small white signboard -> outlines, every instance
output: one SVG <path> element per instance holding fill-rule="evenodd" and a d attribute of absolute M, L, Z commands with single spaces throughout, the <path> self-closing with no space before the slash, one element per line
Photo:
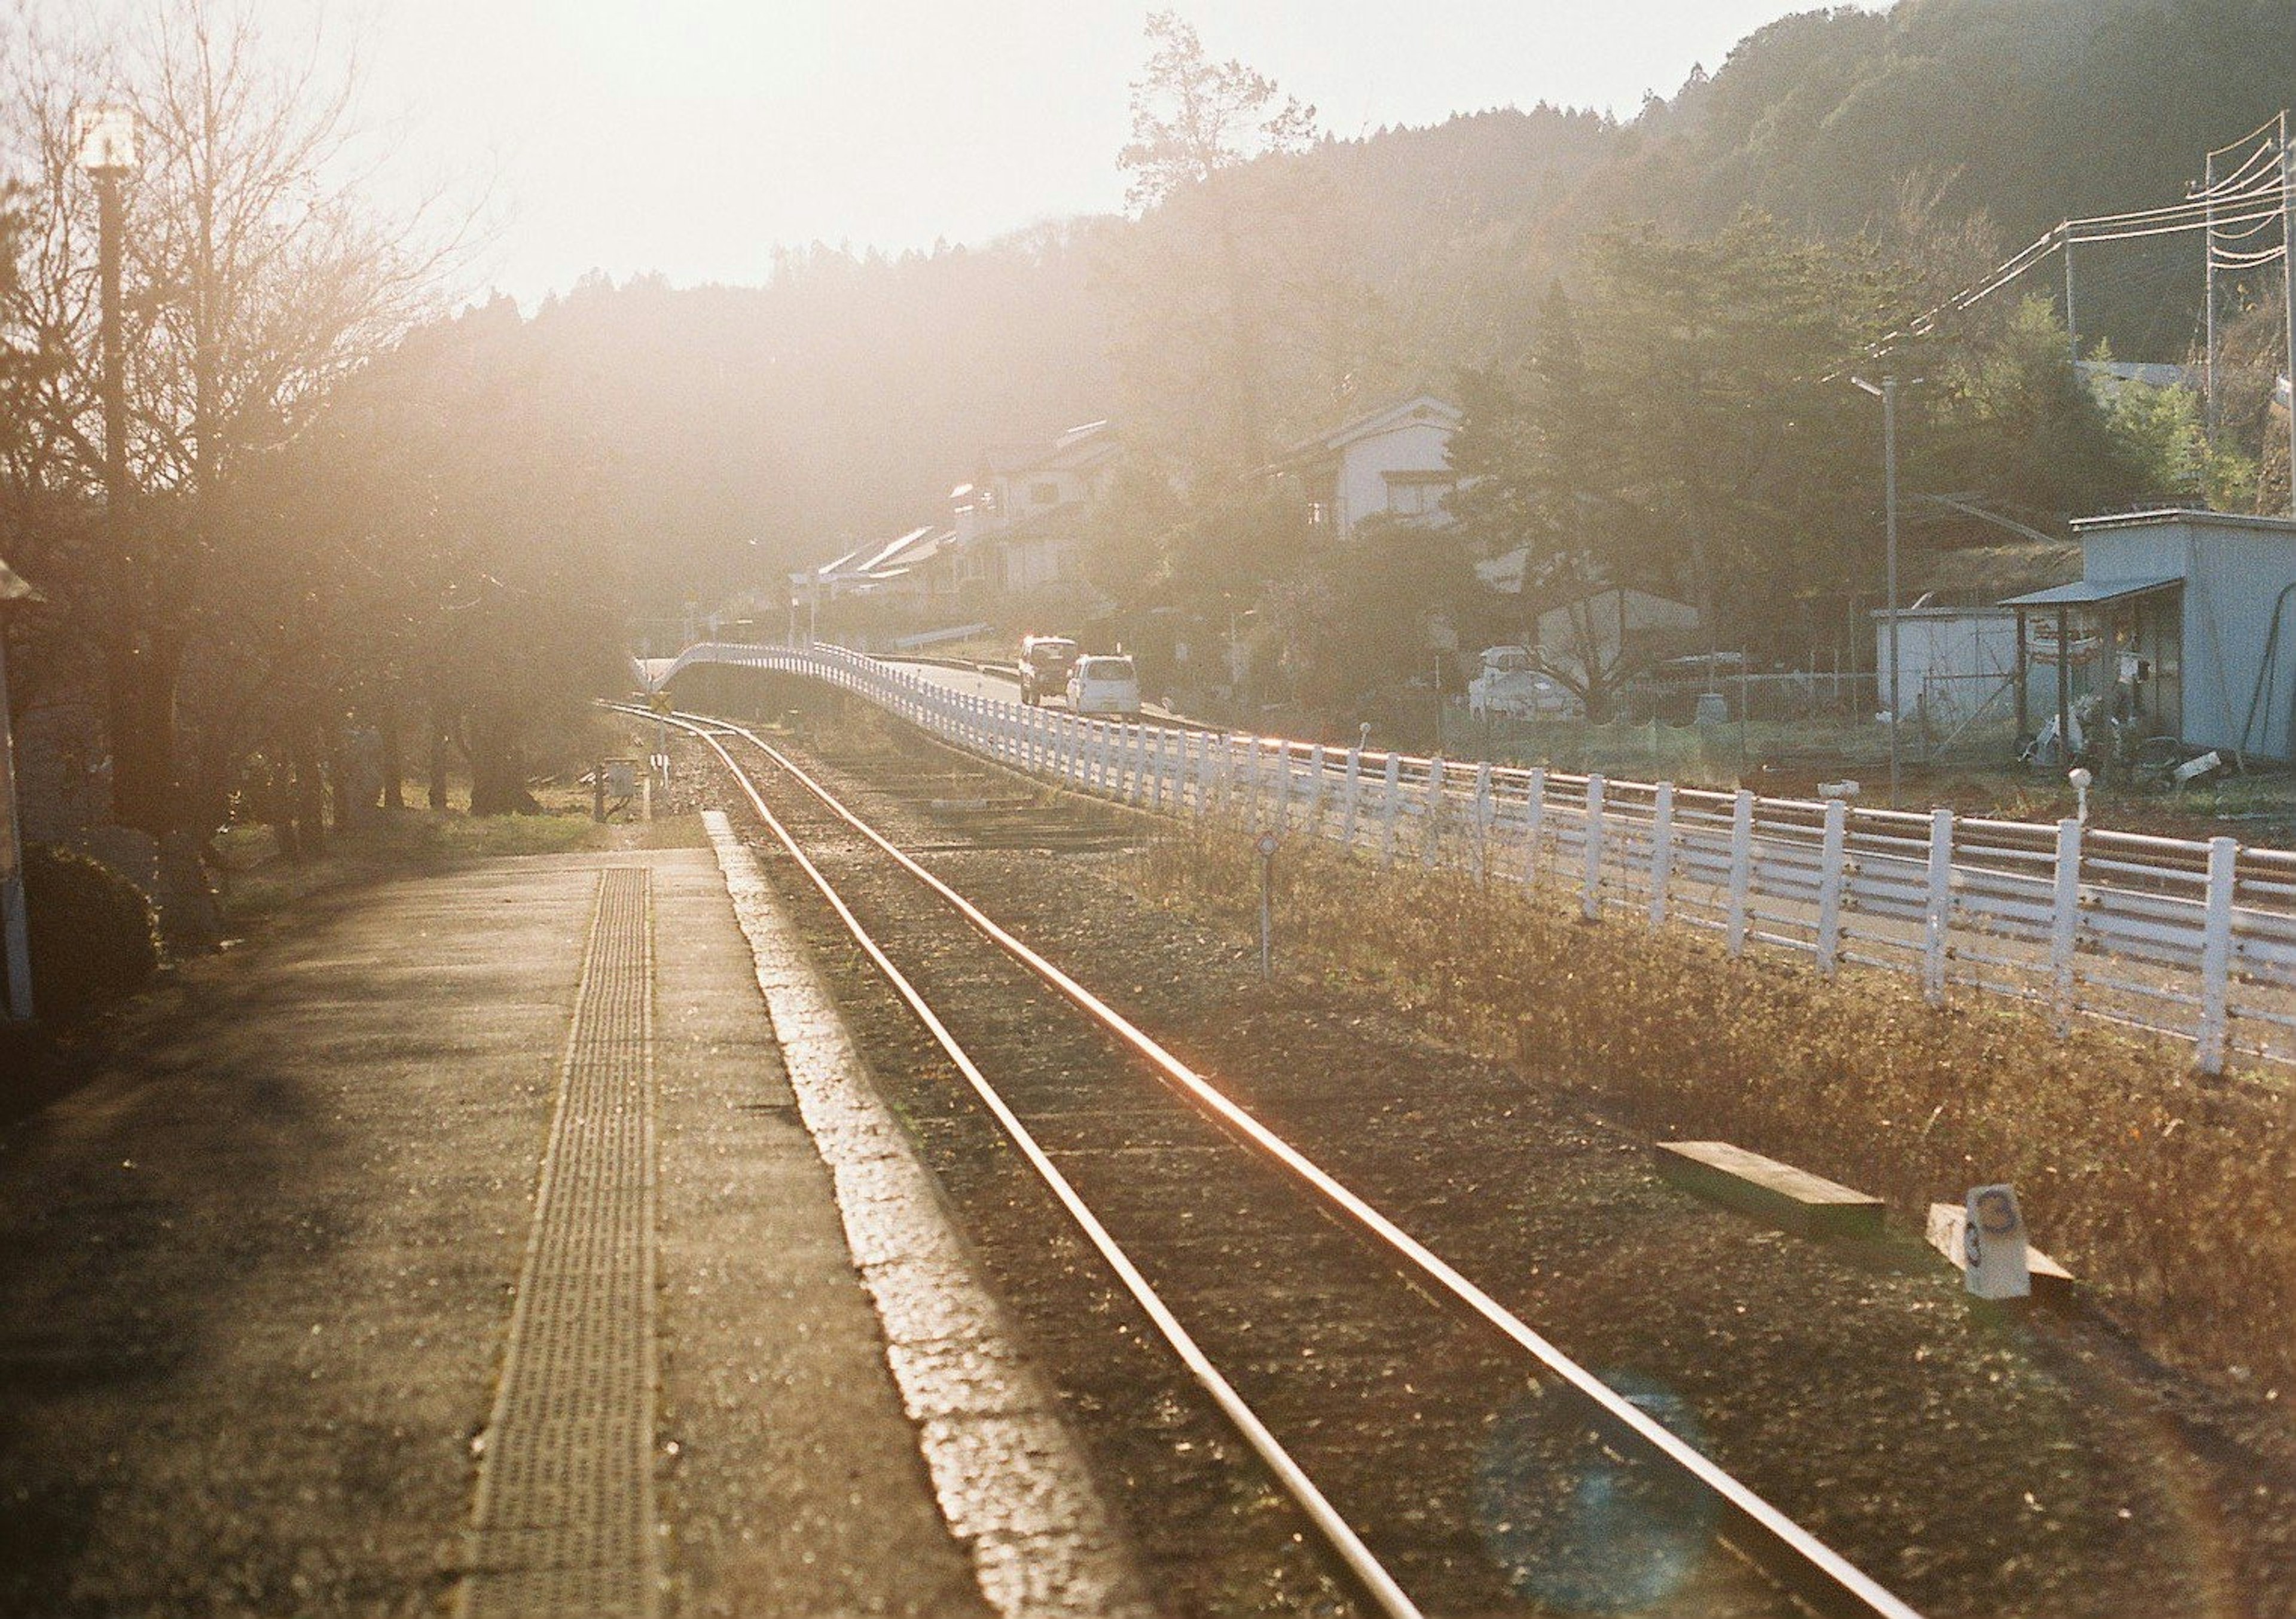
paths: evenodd
<path fill-rule="evenodd" d="M 2027 1251 L 2028 1235 L 2012 1185 L 2000 1184 L 1970 1189 L 1965 1200 L 1966 1219 L 1964 1236 L 1965 1287 L 1972 1295 L 1990 1299 L 2030 1297 L 2031 1286 Z"/>
<path fill-rule="evenodd" d="M 634 795 L 636 789 L 635 762 L 627 759 L 609 760 L 606 765 L 607 789 L 608 796 L 619 798 L 627 798 Z"/>

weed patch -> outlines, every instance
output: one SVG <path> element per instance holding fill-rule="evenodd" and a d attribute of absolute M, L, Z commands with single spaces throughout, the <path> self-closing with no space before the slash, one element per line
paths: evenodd
<path fill-rule="evenodd" d="M 2296 1375 L 2296 1222 L 2287 1196 L 2296 1168 L 2290 1103 L 2276 1095 L 2198 1080 L 2184 1044 L 2089 1026 L 2060 1040 L 2046 1018 L 2017 1004 L 1966 993 L 1940 1011 L 1895 975 L 1848 971 L 1833 983 L 1787 961 L 1730 958 L 1720 944 L 1679 928 L 1652 933 L 1635 921 L 1584 922 L 1573 904 L 1450 871 L 1377 868 L 1305 838 L 1277 860 L 1273 887 L 1279 961 L 1387 1001 L 1439 1038 L 1514 1059 L 1529 1082 L 1568 1090 L 1651 1135 L 1726 1139 L 1883 1196 L 1917 1230 L 1928 1201 L 1957 1199 L 1971 1184 L 2013 1180 L 2044 1247 L 2070 1264 L 2101 1304 L 2162 1355 L 2191 1368 L 2284 1388 Z M 1169 830 L 1140 854 L 1136 880 L 1148 899 L 1244 932 L 1257 928 L 1258 874 L 1246 831 L 1209 821 Z"/>

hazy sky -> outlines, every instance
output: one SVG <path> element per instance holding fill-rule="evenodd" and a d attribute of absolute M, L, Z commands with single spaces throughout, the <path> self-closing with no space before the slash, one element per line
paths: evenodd
<path fill-rule="evenodd" d="M 480 274 L 529 300 L 597 266 L 616 276 L 658 269 L 677 283 L 761 280 L 775 242 L 846 241 L 890 249 L 985 239 L 1037 219 L 1123 206 L 1115 154 L 1128 132 L 1128 86 L 1144 60 L 1143 0 L 366 0 L 361 12 L 372 102 L 404 124 L 404 166 L 457 179 L 491 174 L 501 234 Z M 1812 0 L 1200 0 L 1179 7 L 1218 57 L 1239 56 L 1318 108 L 1324 127 L 1343 136 L 1496 105 L 1553 102 L 1633 112 L 1646 88 L 1670 94 L 1696 61 L 1712 69 L 1743 34 Z M 308 26 L 315 0 L 242 0 L 288 34 Z"/>

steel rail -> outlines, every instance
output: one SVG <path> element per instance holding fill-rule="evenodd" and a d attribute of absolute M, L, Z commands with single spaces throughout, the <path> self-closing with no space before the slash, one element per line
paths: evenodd
<path fill-rule="evenodd" d="M 1003 928 L 851 811 L 785 755 L 742 726 L 705 716 L 679 716 L 718 727 L 750 743 L 841 820 L 924 884 L 982 935 L 1029 969 L 1132 1048 L 1234 1133 L 1257 1148 L 1573 1389 L 1626 1435 L 1692 1476 L 1719 1502 L 1752 1542 L 1733 1548 L 1802 1599 L 1832 1614 L 1920 1619 L 1916 1612 L 1775 1507 L 1588 1371 L 1417 1239 L 1250 1114 L 1101 999 Z M 697 730 L 730 765 L 730 756 L 715 736 Z M 737 767 L 734 769 L 754 802 L 763 803 Z"/>
<path fill-rule="evenodd" d="M 671 715 L 668 722 L 704 740 L 726 764 L 763 822 L 834 912 L 842 924 L 945 1052 L 1168 1342 L 1186 1369 L 1270 1469 L 1377 1606 L 1390 1619 L 1423 1619 L 1423 1611 L 1377 1559 L 1310 1477 L 1210 1360 L 909 979 L 901 972 L 772 810 L 717 735 L 690 715 Z M 754 735 L 731 728 L 763 748 Z M 616 706 L 619 713 L 643 712 Z"/>

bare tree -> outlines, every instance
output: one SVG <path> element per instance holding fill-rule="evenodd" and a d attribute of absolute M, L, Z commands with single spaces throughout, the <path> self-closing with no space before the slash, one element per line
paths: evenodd
<path fill-rule="evenodd" d="M 1263 187 L 1246 186 L 1240 172 L 1260 159 L 1302 152 L 1316 138 L 1315 110 L 1282 93 L 1271 80 L 1237 61 L 1218 61 L 1207 53 L 1194 28 L 1169 11 L 1152 14 L 1145 29 L 1153 48 L 1143 75 L 1131 87 L 1132 138 L 1119 152 L 1119 166 L 1131 176 L 1128 200 L 1144 213 L 1157 211 L 1166 249 L 1135 279 L 1148 283 L 1155 334 L 1142 347 L 1177 357 L 1190 351 L 1216 353 L 1229 397 L 1226 458 L 1241 466 L 1256 466 L 1267 451 L 1267 331 L 1284 288 L 1290 231 Z M 1197 294 L 1215 288 L 1210 310 L 1201 309 Z M 1193 337 L 1185 328 L 1199 322 L 1212 331 Z M 1190 262 L 1208 248 L 1208 266 Z"/>
<path fill-rule="evenodd" d="M 275 50 L 242 10 L 204 0 L 161 0 L 140 36 L 115 49 L 85 37 L 21 42 L 9 136 L 29 180 L 28 239 L 17 285 L 0 298 L 11 337 L 46 361 L 27 398 L 12 471 L 53 503 L 84 511 L 103 503 L 105 457 L 94 188 L 77 169 L 70 122 L 74 107 L 107 101 L 133 110 L 140 162 L 123 182 L 127 499 L 105 527 L 119 542 L 78 572 L 84 619 L 103 649 L 116 819 L 160 836 L 183 826 L 190 806 L 179 760 L 176 704 L 188 652 L 216 621 L 206 594 L 209 567 L 235 519 L 233 494 L 247 467 L 294 436 L 334 383 L 384 348 L 432 306 L 455 238 L 417 219 L 381 219 L 366 204 L 352 109 L 357 64 L 333 66 L 317 35 L 291 53 Z"/>

